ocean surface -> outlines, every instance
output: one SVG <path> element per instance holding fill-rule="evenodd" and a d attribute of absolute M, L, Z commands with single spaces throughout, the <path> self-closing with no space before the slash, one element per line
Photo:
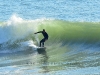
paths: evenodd
<path fill-rule="evenodd" d="M 0 75 L 100 75 L 100 0 L 0 0 Z M 45 29 L 49 36 L 49 38 L 45 43 L 46 50 L 38 50 L 39 42 L 43 37 L 42 34 L 33 34 L 38 31 L 43 31 L 41 30 Z"/>

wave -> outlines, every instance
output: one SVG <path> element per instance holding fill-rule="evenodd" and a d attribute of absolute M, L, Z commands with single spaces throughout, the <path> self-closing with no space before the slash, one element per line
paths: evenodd
<path fill-rule="evenodd" d="M 11 65 L 20 66 L 18 65 L 24 66 L 24 64 L 26 69 L 26 65 L 31 65 L 29 67 L 32 65 L 32 69 L 34 64 L 34 67 L 38 62 L 39 67 L 47 66 L 48 70 L 51 71 L 59 71 L 63 69 L 63 70 L 67 68 L 72 67 L 74 71 L 75 67 L 76 69 L 76 70 L 80 68 L 88 69 L 88 67 L 92 67 L 97 68 L 97 66 L 100 66 L 100 59 L 99 61 L 100 53 L 100 34 L 99 36 L 100 28 L 100 23 L 98 22 L 71 22 L 62 20 L 48 19 L 44 19 L 28 20 L 24 20 L 21 18 L 14 15 L 6 22 L 0 22 L 0 53 L 1 61 L 5 61 L 0 63 L 0 67 L 13 66 Z M 39 43 L 39 41 L 44 37 L 40 34 L 35 34 L 33 33 L 42 30 L 45 29 L 49 35 L 49 37 L 48 41 L 45 42 L 45 46 L 47 47 L 45 52 L 40 54 L 37 54 L 37 47 Z M 31 64 L 32 62 L 33 64 Z"/>
<path fill-rule="evenodd" d="M 17 16 L 13 15 L 7 22 L 0 22 L 0 47 L 6 46 L 6 45 L 11 47 L 12 46 L 14 47 L 19 46 L 17 44 L 27 41 L 34 40 L 32 41 L 36 43 L 34 44 L 39 44 L 39 39 L 40 41 L 43 37 L 43 36 L 39 34 L 37 35 L 34 34 L 34 32 L 40 31 L 44 29 L 46 30 L 49 35 L 49 39 L 47 43 L 48 45 L 53 43 L 57 44 L 58 43 L 63 43 L 61 44 L 66 45 L 66 43 L 74 43 L 72 42 L 77 43 L 99 43 L 100 41 L 100 23 L 98 22 L 71 22 L 62 20 L 48 19 L 44 19 L 28 20 L 24 20 L 21 18 Z"/>

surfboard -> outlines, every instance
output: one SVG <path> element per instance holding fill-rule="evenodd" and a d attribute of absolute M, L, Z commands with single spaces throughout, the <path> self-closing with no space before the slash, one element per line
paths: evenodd
<path fill-rule="evenodd" d="M 45 50 L 47 48 L 45 47 L 39 47 L 36 49 L 41 50 Z"/>
<path fill-rule="evenodd" d="M 37 50 L 39 54 L 42 54 L 46 52 L 46 50 L 45 52 L 46 47 L 38 47 Z"/>

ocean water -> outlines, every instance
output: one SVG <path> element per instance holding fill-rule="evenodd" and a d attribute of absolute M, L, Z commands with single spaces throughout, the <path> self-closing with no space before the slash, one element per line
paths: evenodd
<path fill-rule="evenodd" d="M 98 0 L 46 0 L 0 0 L 0 75 L 100 75 L 100 1 Z M 43 50 L 38 50 L 39 41 L 43 38 L 42 34 L 34 34 L 35 32 L 43 30 L 44 28 L 49 35 L 49 39 L 45 42 L 45 45 L 46 49 L 42 51 Z"/>

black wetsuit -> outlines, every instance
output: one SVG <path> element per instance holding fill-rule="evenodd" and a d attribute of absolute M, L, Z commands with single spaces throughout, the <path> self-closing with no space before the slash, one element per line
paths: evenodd
<path fill-rule="evenodd" d="M 42 33 L 44 37 L 40 42 L 40 48 L 41 46 L 41 42 L 44 48 L 44 43 L 47 39 L 48 41 L 48 35 L 45 31 L 41 31 L 36 33 Z"/>

